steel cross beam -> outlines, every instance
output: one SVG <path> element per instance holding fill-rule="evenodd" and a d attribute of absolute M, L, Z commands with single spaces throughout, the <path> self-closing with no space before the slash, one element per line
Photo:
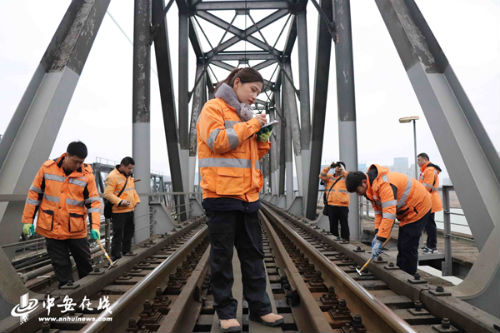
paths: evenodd
<path fill-rule="evenodd" d="M 196 10 L 242 10 L 249 9 L 247 10 L 260 9 L 289 9 L 290 5 L 289 1 L 254 1 L 219 1 L 201 2 L 195 5 Z"/>
<path fill-rule="evenodd" d="M 452 180 L 468 223 L 480 252 L 479 256 L 463 282 L 454 289 L 454 295 L 462 297 L 470 303 L 498 317 L 500 312 L 500 212 L 500 159 L 464 90 L 426 21 L 413 0 L 376 0 L 377 5 L 411 82 Z"/>
<path fill-rule="evenodd" d="M 246 40 L 256 46 L 273 54 L 278 58 L 282 53 L 268 44 L 252 36 L 253 34 L 288 14 L 288 10 L 278 10 L 258 22 L 245 30 L 242 30 L 211 13 L 203 11 L 197 11 L 197 16 L 217 26 L 222 29 L 226 30 L 235 35 L 231 38 L 217 46 L 216 48 L 206 53 L 206 57 L 209 59 L 218 53 L 225 50 L 236 43 L 241 40 Z"/>
<path fill-rule="evenodd" d="M 40 165 L 48 158 L 86 61 L 109 4 L 111 0 L 97 0 L 93 1 L 75 0 L 70 3 L 64 16 L 46 50 L 12 118 L 0 143 L 0 193 L 26 193 Z M 0 244 L 11 243 L 17 241 L 21 228 L 20 222 L 24 203 L 12 202 L 10 203 L 0 203 L 0 225 L 2 229 L 0 236 Z"/>

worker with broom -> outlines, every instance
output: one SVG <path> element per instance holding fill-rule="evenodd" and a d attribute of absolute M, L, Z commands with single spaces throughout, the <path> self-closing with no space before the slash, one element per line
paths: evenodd
<path fill-rule="evenodd" d="M 422 184 L 413 178 L 401 173 L 392 172 L 387 168 L 374 164 L 369 167 L 367 174 L 359 171 L 349 172 L 346 179 L 346 187 L 349 193 L 355 192 L 359 195 L 363 195 L 372 202 L 375 213 L 375 235 L 372 242 L 372 256 L 376 257 L 382 253 L 383 244 L 389 237 L 396 218 L 400 221 L 399 226 L 397 265 L 405 272 L 413 275 L 417 272 L 418 254 L 418 246 L 421 233 L 429 218 L 432 204 L 430 195 Z"/>

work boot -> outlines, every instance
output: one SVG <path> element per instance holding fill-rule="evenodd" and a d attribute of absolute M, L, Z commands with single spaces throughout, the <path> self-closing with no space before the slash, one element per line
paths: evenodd
<path fill-rule="evenodd" d="M 276 314 L 272 313 L 268 313 L 268 314 L 261 316 L 254 316 L 250 315 L 250 320 L 258 322 L 262 324 L 270 327 L 274 327 L 279 326 L 283 324 L 284 320 L 283 316 Z"/>
<path fill-rule="evenodd" d="M 240 332 L 241 330 L 241 326 L 237 319 L 233 318 L 231 319 L 224 319 L 220 320 L 220 325 L 223 332 Z"/>

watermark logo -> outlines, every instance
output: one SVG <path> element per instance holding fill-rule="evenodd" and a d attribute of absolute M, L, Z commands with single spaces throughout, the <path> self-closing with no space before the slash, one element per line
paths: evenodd
<path fill-rule="evenodd" d="M 11 311 L 11 315 L 15 317 L 19 317 L 20 318 L 20 322 L 21 324 L 25 323 L 28 319 L 30 313 L 34 311 L 38 306 L 38 300 L 36 299 L 29 299 L 29 295 L 30 294 L 26 293 L 20 297 L 20 303 L 14 307 Z"/>
<path fill-rule="evenodd" d="M 104 316 L 103 318 L 71 316 L 71 315 L 78 311 L 87 311 L 91 312 L 96 310 L 111 316 L 112 312 L 110 307 L 111 303 L 109 299 L 109 296 L 105 295 L 98 299 L 98 303 L 94 309 L 92 306 L 92 301 L 85 295 L 79 304 L 73 301 L 73 299 L 67 295 L 63 298 L 61 303 L 56 304 L 56 298 L 48 295 L 41 303 L 42 308 L 47 310 L 47 317 L 42 316 L 37 319 L 41 322 L 88 322 L 97 320 L 102 321 L 112 321 L 112 318 L 108 316 Z M 27 322 L 29 318 L 29 314 L 39 307 L 39 301 L 36 299 L 29 299 L 29 294 L 27 293 L 20 297 L 20 303 L 11 310 L 11 316 L 20 318 L 20 323 L 23 324 Z M 52 307 L 59 310 L 57 311 L 60 315 L 54 317 L 50 317 Z"/>

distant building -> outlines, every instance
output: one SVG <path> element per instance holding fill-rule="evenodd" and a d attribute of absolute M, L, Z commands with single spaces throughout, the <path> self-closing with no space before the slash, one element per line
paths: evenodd
<path fill-rule="evenodd" d="M 393 165 L 391 171 L 407 174 L 408 174 L 409 167 L 408 164 L 408 158 L 406 157 L 395 157 L 393 161 Z"/>

